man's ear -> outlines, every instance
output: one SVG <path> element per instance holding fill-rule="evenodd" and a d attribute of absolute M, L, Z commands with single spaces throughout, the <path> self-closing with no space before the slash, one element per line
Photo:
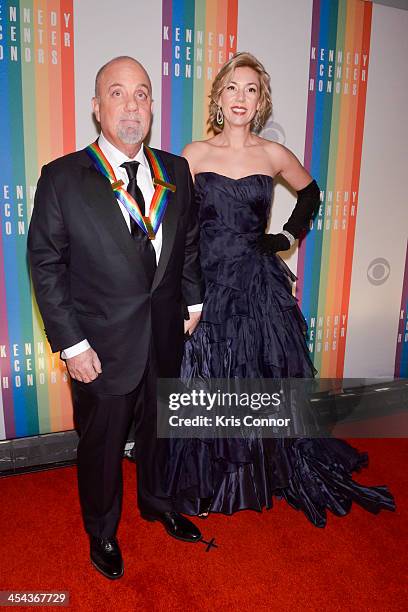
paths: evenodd
<path fill-rule="evenodd" d="M 92 108 L 96 119 L 100 124 L 100 113 L 99 102 L 99 98 L 95 96 L 95 97 L 92 98 Z"/>

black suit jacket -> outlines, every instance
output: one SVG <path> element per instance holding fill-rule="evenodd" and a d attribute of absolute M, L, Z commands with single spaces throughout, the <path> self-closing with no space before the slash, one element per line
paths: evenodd
<path fill-rule="evenodd" d="M 178 377 L 183 349 L 183 302 L 188 305 L 202 302 L 203 296 L 198 251 L 198 227 L 193 195 L 193 186 L 186 159 L 157 150 L 177 191 L 171 193 L 163 221 L 163 241 L 161 254 L 153 283 L 150 288 L 144 268 L 138 259 L 132 238 L 108 180 L 96 170 L 86 152 L 80 151 L 58 159 L 43 167 L 38 184 L 28 238 L 28 250 L 35 293 L 52 351 L 60 351 L 87 338 L 102 362 L 102 373 L 91 385 L 96 391 L 111 394 L 126 394 L 136 387 L 144 371 L 149 352 L 153 349 L 158 376 Z"/>

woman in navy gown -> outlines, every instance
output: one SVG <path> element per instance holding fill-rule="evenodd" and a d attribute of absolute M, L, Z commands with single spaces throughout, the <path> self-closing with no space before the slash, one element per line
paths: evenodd
<path fill-rule="evenodd" d="M 196 199 L 199 210 L 201 261 L 206 289 L 201 321 L 192 337 L 186 343 L 181 377 L 186 381 L 195 378 L 261 378 L 312 377 L 316 374 L 305 341 L 306 323 L 291 290 L 293 276 L 276 253 L 288 249 L 305 229 L 319 204 L 320 191 L 316 183 L 292 153 L 282 145 L 262 139 L 253 132 L 262 126 L 271 111 L 269 76 L 258 60 L 248 53 L 237 53 L 222 69 L 213 83 L 210 107 L 210 120 L 215 136 L 205 141 L 192 143 L 183 150 L 194 178 Z M 339 439 L 268 439 L 252 436 L 247 438 L 171 440 L 171 457 L 167 464 L 166 489 L 175 501 L 177 511 L 192 515 L 207 516 L 208 512 L 232 513 L 244 509 L 259 510 L 272 507 L 273 496 L 284 498 L 291 506 L 302 510 L 315 526 L 325 526 L 327 509 L 338 515 L 346 514 L 354 501 L 375 514 L 381 509 L 394 510 L 394 501 L 386 487 L 364 487 L 352 480 L 351 473 L 367 464 L 367 457 Z M 278 174 L 298 193 L 297 205 L 280 234 L 265 234 L 272 199 L 273 178 Z"/>

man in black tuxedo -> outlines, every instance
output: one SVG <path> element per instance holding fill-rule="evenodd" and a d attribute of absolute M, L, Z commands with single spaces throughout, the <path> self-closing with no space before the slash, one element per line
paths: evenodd
<path fill-rule="evenodd" d="M 170 535 L 182 540 L 198 541 L 202 534 L 189 520 L 173 511 L 171 501 L 160 491 L 160 471 L 163 442 L 156 438 L 156 377 L 178 377 L 183 349 L 183 333 L 192 333 L 199 320 L 203 294 L 198 254 L 198 226 L 193 201 L 193 185 L 186 160 L 166 152 L 153 150 L 167 171 L 170 187 L 167 206 L 162 223 L 152 241 L 114 192 L 110 180 L 99 171 L 86 149 L 55 160 L 44 167 L 38 185 L 28 239 L 28 249 L 34 288 L 52 351 L 61 351 L 71 377 L 75 419 L 80 435 L 77 455 L 79 492 L 85 527 L 90 536 L 92 564 L 108 578 L 119 578 L 123 573 L 123 561 L 115 535 L 121 512 L 123 452 L 130 424 L 134 420 L 138 466 L 138 504 L 144 519 L 161 521 Z M 133 58 L 118 57 L 105 64 L 97 73 L 93 111 L 102 129 L 97 144 L 119 180 L 135 200 L 144 215 L 148 215 L 154 189 L 152 175 L 154 168 L 143 144 L 151 126 L 152 100 L 150 79 L 142 65 Z M 183 328 L 183 309 L 186 305 L 191 313 Z"/>

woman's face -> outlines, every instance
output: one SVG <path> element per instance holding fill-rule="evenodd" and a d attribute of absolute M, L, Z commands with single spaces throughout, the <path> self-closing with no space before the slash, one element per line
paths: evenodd
<path fill-rule="evenodd" d="M 259 107 L 260 95 L 260 83 L 258 73 L 250 67 L 238 67 L 234 71 L 221 92 L 218 103 L 221 107 L 224 115 L 224 122 L 227 122 L 233 126 L 241 126 L 250 124 Z"/>

